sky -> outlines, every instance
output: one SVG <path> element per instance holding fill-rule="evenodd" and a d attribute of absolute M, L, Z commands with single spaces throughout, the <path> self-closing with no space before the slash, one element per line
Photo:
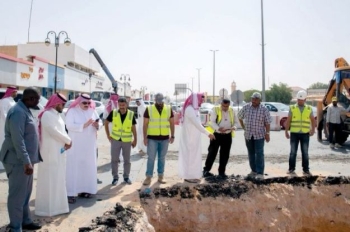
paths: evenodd
<path fill-rule="evenodd" d="M 66 31 L 72 42 L 85 49 L 95 48 L 115 78 L 123 74 L 130 74 L 132 89 L 139 89 L 143 86 L 147 86 L 147 91 L 160 92 L 172 96 L 175 90 L 175 84 L 188 84 L 191 89 L 198 91 L 198 68 L 200 68 L 200 91 L 213 95 L 213 53 L 209 50 L 217 50 L 215 60 L 215 94 L 219 95 L 219 90 L 223 88 L 230 90 L 231 83 L 235 80 L 238 90 L 262 89 L 261 0 L 102 0 L 33 0 L 30 34 L 30 42 L 44 41 L 48 31 Z M 350 61 L 350 13 L 350 0 L 264 0 L 265 78 L 266 90 L 273 84 L 286 83 L 289 87 L 298 86 L 306 89 L 315 82 L 328 83 L 332 77 L 334 69 L 334 60 L 340 56 Z M 13 45 L 26 43 L 28 39 L 28 29 L 31 0 L 0 0 L 0 45 Z"/>

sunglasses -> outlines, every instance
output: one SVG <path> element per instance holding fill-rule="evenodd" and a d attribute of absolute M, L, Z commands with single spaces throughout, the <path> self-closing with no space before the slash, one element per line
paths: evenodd
<path fill-rule="evenodd" d="M 92 103 L 90 102 L 82 102 L 83 105 L 90 105 Z"/>

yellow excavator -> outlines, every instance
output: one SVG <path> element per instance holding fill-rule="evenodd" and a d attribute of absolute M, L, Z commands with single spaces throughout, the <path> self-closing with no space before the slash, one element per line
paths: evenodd
<path fill-rule="evenodd" d="M 317 107 L 317 120 L 318 140 L 322 142 L 322 130 L 328 140 L 328 132 L 326 128 L 326 118 L 328 106 L 332 103 L 332 97 L 336 96 L 338 100 L 338 105 L 341 105 L 344 109 L 348 109 L 350 102 L 350 66 L 344 58 L 340 57 L 335 60 L 335 69 L 334 74 L 332 78 L 329 83 L 327 91 L 322 101 L 318 102 Z M 350 132 L 350 113 L 347 113 L 342 116 L 342 132 L 340 138 L 338 138 L 338 142 L 342 145 L 346 141 Z"/>

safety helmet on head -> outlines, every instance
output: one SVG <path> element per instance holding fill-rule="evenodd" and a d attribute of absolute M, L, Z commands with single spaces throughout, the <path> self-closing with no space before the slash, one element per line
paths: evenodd
<path fill-rule="evenodd" d="M 337 97 L 335 96 L 333 97 L 332 98 L 332 102 L 337 101 Z"/>
<path fill-rule="evenodd" d="M 296 98 L 299 100 L 305 100 L 307 96 L 307 94 L 305 90 L 300 90 L 297 94 Z"/>

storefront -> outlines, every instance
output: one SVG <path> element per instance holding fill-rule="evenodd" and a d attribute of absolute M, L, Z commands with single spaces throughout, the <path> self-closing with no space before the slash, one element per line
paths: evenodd
<path fill-rule="evenodd" d="M 55 65 L 51 64 L 49 64 L 48 67 L 48 87 L 46 91 L 47 98 L 48 98 L 54 93 L 55 79 Z M 64 94 L 66 94 L 64 90 L 65 88 L 64 89 L 65 77 L 64 79 L 65 74 L 65 70 L 63 67 L 59 66 L 57 66 L 57 73 L 56 88 L 56 92 L 60 92 Z"/>
<path fill-rule="evenodd" d="M 3 54 L 0 53 L 0 82 L 1 88 L 5 88 L 10 85 L 16 85 L 17 62 L 17 58 L 14 58 L 7 55 Z"/>
<path fill-rule="evenodd" d="M 32 86 L 37 87 L 41 93 L 46 88 L 48 83 L 47 74 L 47 69 L 48 65 L 43 61 L 38 60 L 34 60 L 34 62 L 31 62 L 20 59 L 6 55 L 0 53 L 0 81 L 1 87 L 5 88 L 6 87 L 11 85 L 18 86 L 22 90 L 26 88 Z"/>

